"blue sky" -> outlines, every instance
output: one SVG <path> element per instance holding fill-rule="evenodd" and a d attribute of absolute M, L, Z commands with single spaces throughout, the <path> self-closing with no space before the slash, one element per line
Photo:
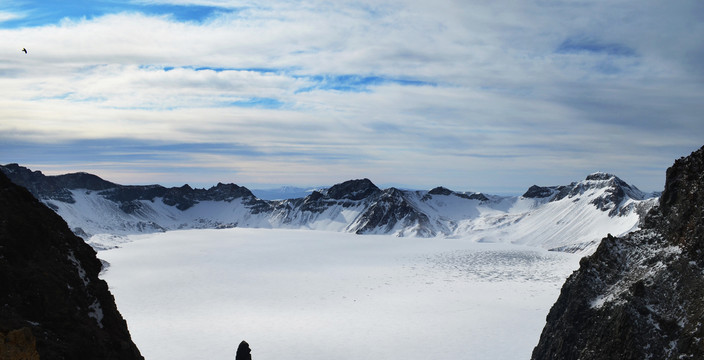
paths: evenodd
<path fill-rule="evenodd" d="M 253 188 L 327 185 L 353 178 L 367 177 L 379 185 L 426 189 L 441 185 L 454 189 L 498 193 L 521 193 L 532 184 L 553 185 L 578 181 L 594 171 L 609 171 L 645 190 L 662 190 L 666 167 L 704 144 L 704 2 L 614 1 L 605 2 L 543 1 L 441 1 L 389 0 L 349 2 L 305 1 L 237 1 L 217 0 L 53 1 L 11 0 L 0 5 L 0 164 L 15 162 L 51 174 L 85 170 L 117 183 L 208 186 L 221 182 L 232 182 Z"/>

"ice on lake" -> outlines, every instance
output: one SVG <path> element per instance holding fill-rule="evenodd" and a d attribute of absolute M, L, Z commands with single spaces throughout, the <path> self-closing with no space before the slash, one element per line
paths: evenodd
<path fill-rule="evenodd" d="M 545 323 L 545 317 L 558 295 L 565 278 L 578 267 L 579 256 L 508 244 L 477 243 L 469 240 L 406 238 L 300 230 L 236 229 L 190 230 L 135 236 L 117 248 L 99 252 L 98 256 L 111 264 L 102 276 L 108 283 L 135 342 L 147 360 L 176 359 L 234 359 L 235 351 L 241 339 L 250 343 L 254 360 L 307 359 L 508 359 L 528 359 Z"/>

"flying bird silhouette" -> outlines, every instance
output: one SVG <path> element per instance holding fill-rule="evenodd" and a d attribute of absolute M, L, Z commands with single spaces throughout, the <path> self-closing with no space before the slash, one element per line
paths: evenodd
<path fill-rule="evenodd" d="M 26 48 L 24 48 L 20 51 L 23 51 L 26 55 L 27 53 L 27 52 Z"/>

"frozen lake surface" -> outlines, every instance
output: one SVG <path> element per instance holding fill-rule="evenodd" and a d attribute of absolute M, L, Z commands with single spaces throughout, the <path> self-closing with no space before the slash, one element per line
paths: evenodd
<path fill-rule="evenodd" d="M 311 359 L 482 359 L 528 359 L 545 323 L 545 318 L 567 276 L 577 268 L 580 256 L 518 245 L 481 243 L 460 239 L 403 238 L 318 231 L 248 229 L 236 228 L 220 230 L 188 230 L 130 237 L 131 242 L 121 243 L 119 248 L 99 252 L 98 256 L 112 264 L 102 276 L 108 283 L 135 342 L 147 360 L 186 359 L 233 359 L 240 340 L 249 341 L 254 360 Z"/>

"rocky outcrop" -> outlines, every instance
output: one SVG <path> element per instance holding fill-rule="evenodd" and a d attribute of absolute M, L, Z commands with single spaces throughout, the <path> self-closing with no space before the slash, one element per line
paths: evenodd
<path fill-rule="evenodd" d="M 536 185 L 532 185 L 522 196 L 525 198 L 547 198 L 552 196 L 558 191 L 557 188 L 559 187 L 544 187 Z"/>
<path fill-rule="evenodd" d="M 0 285 L 0 353 L 4 359 L 142 359 L 139 351 L 131 339 L 126 323 L 119 313 L 106 283 L 98 277 L 102 265 L 93 249 L 72 233 L 65 222 L 55 213 L 35 199 L 29 191 L 14 184 L 5 176 L 0 173 Z"/>
<path fill-rule="evenodd" d="M 485 201 L 489 201 L 489 198 L 483 194 L 479 193 L 471 193 L 471 194 L 455 192 L 444 187 L 436 187 L 427 192 L 427 194 L 422 199 L 426 201 L 432 198 L 432 195 L 439 195 L 450 196 L 452 195 L 466 199 L 472 200 Z"/>
<path fill-rule="evenodd" d="M 251 351 L 251 350 L 248 343 L 247 342 L 243 340 L 239 345 L 236 354 L 235 360 L 252 360 Z"/>
<path fill-rule="evenodd" d="M 406 197 L 405 193 L 395 188 L 391 188 L 384 191 L 378 196 L 371 203 L 349 228 L 349 229 L 358 234 L 365 234 L 378 232 L 385 233 L 390 233 L 400 229 L 409 229 L 419 236 L 428 237 L 437 235 L 431 226 L 428 216 L 417 209 Z M 402 230 L 398 235 L 404 234 Z"/>
<path fill-rule="evenodd" d="M 557 301 L 547 316 L 547 322 L 531 359 L 704 359 L 704 192 L 704 147 L 689 156 L 678 160 L 667 171 L 666 184 L 658 207 L 653 208 L 642 221 L 640 230 L 623 237 L 606 236 L 592 256 L 582 259 L 579 269 L 568 278 Z"/>

